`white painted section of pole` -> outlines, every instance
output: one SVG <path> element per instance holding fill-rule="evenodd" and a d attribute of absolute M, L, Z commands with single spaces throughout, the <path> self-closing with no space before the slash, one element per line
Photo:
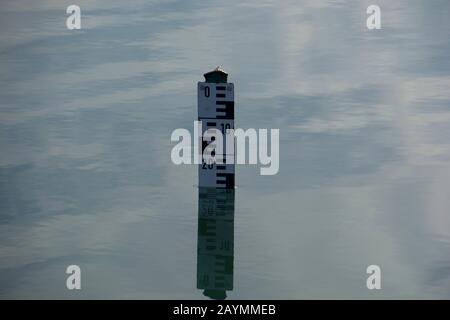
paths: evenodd
<path fill-rule="evenodd" d="M 233 83 L 198 82 L 198 119 L 201 123 L 200 142 L 198 147 L 198 151 L 202 160 L 202 164 L 199 164 L 199 187 L 210 187 L 217 188 L 234 189 L 235 181 L 235 161 L 234 142 L 232 150 L 227 150 L 227 139 L 234 139 L 234 136 L 231 137 L 226 135 L 228 129 L 234 129 L 234 87 Z M 221 159 L 233 157 L 232 164 L 228 163 L 209 163 L 203 159 L 203 152 L 209 142 L 201 142 L 204 134 L 207 129 L 216 129 L 223 133 L 223 151 L 216 154 L 216 157 L 220 157 Z M 218 73 L 218 77 L 226 72 L 219 68 L 207 74 Z"/>

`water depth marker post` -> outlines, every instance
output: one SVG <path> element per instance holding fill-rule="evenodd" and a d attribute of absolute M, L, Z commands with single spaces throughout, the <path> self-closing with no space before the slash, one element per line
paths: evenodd
<path fill-rule="evenodd" d="M 199 187 L 208 187 L 226 189 L 234 189 L 235 185 L 235 150 L 226 150 L 227 140 L 226 129 L 234 129 L 234 84 L 226 82 L 228 75 L 222 68 L 218 67 L 217 68 L 204 74 L 205 82 L 198 82 L 198 119 L 201 123 L 202 132 L 199 133 L 200 137 L 199 150 L 202 162 L 199 166 Z M 223 154 L 215 154 L 215 158 L 222 158 L 224 163 L 216 163 L 207 161 L 202 157 L 204 149 L 208 146 L 209 142 L 202 139 L 206 130 L 212 128 L 221 131 L 223 136 Z M 234 160 L 232 164 L 226 163 L 226 159 L 231 156 Z M 234 139 L 234 136 L 228 138 Z"/>

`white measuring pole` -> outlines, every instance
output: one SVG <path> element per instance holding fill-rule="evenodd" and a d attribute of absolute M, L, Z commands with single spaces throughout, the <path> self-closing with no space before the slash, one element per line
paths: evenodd
<path fill-rule="evenodd" d="M 234 135 L 230 136 L 226 135 L 228 129 L 234 129 L 234 87 L 233 83 L 228 83 L 227 78 L 228 74 L 218 66 L 215 70 L 204 74 L 205 78 L 205 82 L 198 82 L 198 119 L 201 123 L 201 127 L 199 148 L 200 158 L 202 162 L 199 166 L 199 187 L 208 187 L 230 189 L 234 189 L 235 185 L 235 156 L 234 143 L 228 144 L 227 139 L 234 139 Z M 216 129 L 222 133 L 223 149 L 220 153 L 211 152 L 216 161 L 209 159 L 205 159 L 203 155 L 205 148 L 215 142 L 204 138 L 205 132 L 209 129 Z M 225 147 L 228 145 L 234 146 L 229 150 Z M 232 163 L 227 163 L 227 159 L 233 159 Z"/>

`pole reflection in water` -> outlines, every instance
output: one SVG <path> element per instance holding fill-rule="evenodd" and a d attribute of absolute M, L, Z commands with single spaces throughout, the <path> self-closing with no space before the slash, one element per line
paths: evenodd
<path fill-rule="evenodd" d="M 197 267 L 197 289 L 204 289 L 203 294 L 208 297 L 214 299 L 225 299 L 227 290 L 229 291 L 233 289 L 234 238 L 234 213 L 235 193 L 235 189 L 199 188 L 198 215 Z"/>

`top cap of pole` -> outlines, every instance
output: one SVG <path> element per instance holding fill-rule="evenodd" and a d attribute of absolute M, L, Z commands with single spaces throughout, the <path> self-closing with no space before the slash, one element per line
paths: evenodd
<path fill-rule="evenodd" d="M 227 81 L 228 73 L 223 70 L 219 65 L 218 67 L 217 67 L 213 70 L 204 74 L 205 80 L 206 82 L 211 83 L 226 83 Z"/>

